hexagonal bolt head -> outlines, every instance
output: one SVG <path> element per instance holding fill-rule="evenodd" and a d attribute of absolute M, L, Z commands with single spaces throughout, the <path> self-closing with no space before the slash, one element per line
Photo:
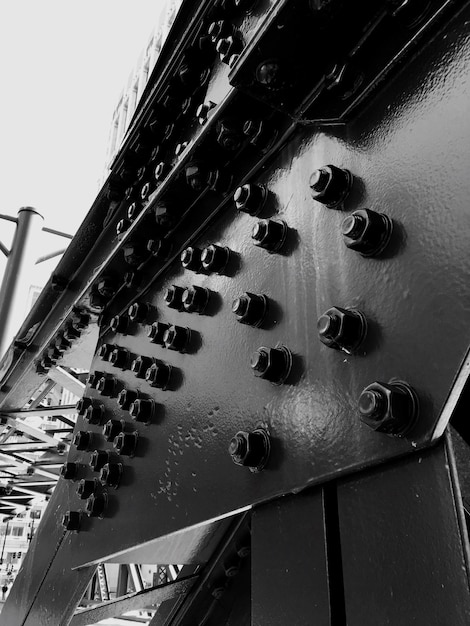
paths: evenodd
<path fill-rule="evenodd" d="M 194 162 L 188 164 L 185 169 L 185 175 L 186 181 L 189 187 L 195 191 L 200 191 L 208 186 L 209 172 L 205 164 L 200 162 Z"/>
<path fill-rule="evenodd" d="M 242 133 L 240 128 L 233 124 L 232 120 L 219 120 L 216 125 L 217 139 L 218 144 L 225 149 L 232 152 L 239 149 L 246 138 Z"/>
<path fill-rule="evenodd" d="M 96 472 L 100 470 L 105 464 L 109 462 L 110 458 L 110 452 L 106 450 L 96 450 L 92 452 L 89 463 L 90 467 Z"/>
<path fill-rule="evenodd" d="M 60 475 L 66 480 L 73 480 L 77 477 L 79 466 L 76 462 L 67 462 L 62 465 L 60 471 Z"/>
<path fill-rule="evenodd" d="M 103 276 L 103 277 L 99 279 L 95 286 L 98 293 L 104 297 L 109 298 L 113 296 L 116 291 L 117 287 L 116 283 L 111 277 L 107 276 Z"/>
<path fill-rule="evenodd" d="M 202 262 L 201 258 L 202 252 L 200 249 L 196 248 L 190 246 L 184 250 L 182 252 L 180 256 L 181 264 L 183 268 L 193 271 L 198 272 L 202 271 Z"/>
<path fill-rule="evenodd" d="M 412 388 L 406 383 L 399 381 L 392 381 L 388 383 L 374 382 L 363 390 L 358 401 L 358 406 L 360 418 L 363 422 L 375 431 L 398 437 L 402 437 L 411 430 L 417 419 L 419 411 L 418 397 Z"/>
<path fill-rule="evenodd" d="M 131 417 L 136 421 L 147 423 L 150 421 L 154 413 L 154 409 L 155 405 L 154 401 L 150 399 L 137 399 L 131 403 L 129 410 Z"/>
<path fill-rule="evenodd" d="M 130 241 L 125 243 L 122 249 L 123 251 L 124 261 L 128 264 L 134 267 L 140 265 L 143 261 L 145 257 L 145 249 L 138 243 Z"/>
<path fill-rule="evenodd" d="M 103 486 L 107 486 L 116 489 L 119 487 L 120 481 L 122 476 L 123 468 L 123 464 L 116 462 L 111 462 L 104 465 L 100 472 L 99 480 Z"/>
<path fill-rule="evenodd" d="M 117 380 L 112 376 L 103 376 L 98 382 L 96 389 L 101 395 L 108 396 L 113 396 L 116 390 Z"/>
<path fill-rule="evenodd" d="M 135 430 L 135 432 L 126 433 L 124 432 L 120 433 L 114 440 L 113 445 L 117 452 L 124 456 L 133 456 L 137 445 L 138 438 L 138 434 Z"/>
<path fill-rule="evenodd" d="M 351 353 L 358 349 L 365 339 L 367 332 L 367 321 L 364 315 L 360 311 L 336 307 L 332 307 L 319 317 L 317 323 L 317 327 L 320 341 L 329 347 Z"/>
<path fill-rule="evenodd" d="M 164 300 L 168 307 L 173 309 L 180 310 L 183 308 L 182 301 L 182 295 L 184 291 L 184 288 L 174 285 L 172 285 L 166 289 L 164 296 Z"/>
<path fill-rule="evenodd" d="M 173 248 L 172 243 L 167 240 L 163 239 L 154 240 L 150 239 L 147 244 L 147 250 L 152 253 L 153 256 L 160 259 L 165 260 L 169 258 L 172 252 Z"/>
<path fill-rule="evenodd" d="M 309 182 L 312 198 L 330 208 L 335 208 L 343 202 L 349 194 L 352 187 L 353 177 L 349 171 L 332 165 L 326 165 L 313 172 L 310 178 Z"/>
<path fill-rule="evenodd" d="M 78 496 L 82 499 L 86 499 L 96 492 L 97 487 L 97 483 L 96 479 L 91 480 L 84 479 L 80 480 L 76 491 Z"/>
<path fill-rule="evenodd" d="M 131 366 L 131 370 L 137 378 L 145 378 L 145 374 L 147 370 L 152 364 L 152 358 L 144 356 L 139 356 L 132 362 Z"/>
<path fill-rule="evenodd" d="M 124 369 L 127 367 L 129 361 L 130 355 L 129 351 L 127 349 L 120 347 L 116 347 L 111 353 L 109 359 L 113 366 L 117 368 Z"/>
<path fill-rule="evenodd" d="M 146 333 L 152 343 L 160 344 L 160 345 L 164 346 L 164 335 L 166 331 L 170 326 L 169 324 L 160 322 L 155 322 L 151 325 L 147 326 Z"/>
<path fill-rule="evenodd" d="M 141 323 L 145 321 L 149 315 L 151 308 L 148 303 L 135 302 L 129 307 L 128 312 L 129 319 L 134 322 Z"/>
<path fill-rule="evenodd" d="M 127 334 L 129 323 L 129 319 L 127 315 L 115 315 L 111 320 L 110 325 L 112 332 L 123 334 Z"/>
<path fill-rule="evenodd" d="M 151 386 L 165 390 L 168 386 L 170 381 L 172 368 L 171 366 L 159 361 L 152 364 L 145 373 L 145 379 Z"/>
<path fill-rule="evenodd" d="M 230 250 L 228 247 L 224 247 L 211 244 L 202 250 L 201 257 L 202 266 L 205 271 L 211 272 L 222 273 L 229 261 L 230 257 Z"/>
<path fill-rule="evenodd" d="M 88 431 L 79 431 L 75 433 L 73 440 L 73 445 L 79 450 L 86 450 L 90 448 L 93 442 L 93 436 L 92 432 Z"/>
<path fill-rule="evenodd" d="M 85 412 L 88 407 L 92 405 L 92 399 L 84 396 L 77 401 L 76 406 L 77 413 L 80 415 L 84 415 Z"/>
<path fill-rule="evenodd" d="M 366 257 L 377 256 L 384 250 L 390 241 L 393 229 L 393 221 L 387 216 L 368 209 L 362 209 L 354 212 L 343 221 L 342 228 L 343 241 L 348 248 L 358 251 L 362 255 Z"/>
<path fill-rule="evenodd" d="M 243 133 L 248 137 L 251 144 L 260 149 L 268 149 L 274 142 L 278 135 L 278 131 L 268 125 L 262 120 L 256 120 L 250 119 L 245 122 L 243 128 Z"/>
<path fill-rule="evenodd" d="M 117 397 L 117 402 L 120 407 L 124 410 L 128 410 L 133 402 L 137 399 L 138 395 L 136 391 L 128 389 L 122 389 L 119 393 Z"/>
<path fill-rule="evenodd" d="M 62 519 L 62 526 L 68 531 L 73 531 L 78 532 L 80 528 L 81 522 L 81 511 L 67 511 L 64 515 Z"/>
<path fill-rule="evenodd" d="M 113 441 L 118 434 L 124 430 L 124 422 L 125 421 L 121 420 L 112 419 L 104 424 L 102 432 L 104 437 L 107 441 Z"/>
<path fill-rule="evenodd" d="M 87 500 L 86 507 L 86 512 L 89 517 L 103 517 L 107 504 L 107 496 L 104 494 L 94 494 Z"/>
<path fill-rule="evenodd" d="M 104 414 L 104 405 L 101 404 L 89 406 L 86 410 L 83 418 L 91 424 L 100 424 Z"/>
<path fill-rule="evenodd" d="M 255 376 L 268 380 L 275 384 L 281 384 L 285 382 L 291 372 L 293 359 L 291 351 L 286 346 L 281 346 L 274 348 L 261 347 L 252 355 L 251 362 L 251 367 Z"/>
<path fill-rule="evenodd" d="M 232 311 L 239 322 L 256 327 L 260 326 L 265 318 L 268 307 L 268 300 L 266 296 L 247 292 L 234 300 L 232 304 Z"/>
<path fill-rule="evenodd" d="M 183 307 L 186 312 L 195 312 L 202 314 L 206 308 L 210 297 L 210 293 L 208 289 L 198 286 L 194 286 L 184 290 L 182 297 L 182 301 Z"/>
<path fill-rule="evenodd" d="M 270 452 L 270 438 L 268 433 L 263 429 L 257 429 L 252 432 L 241 431 L 237 432 L 230 442 L 228 450 L 233 462 L 238 465 L 249 467 L 251 471 L 257 472 L 262 470 L 265 466 L 268 460 Z"/>
<path fill-rule="evenodd" d="M 191 335 L 191 332 L 189 328 L 182 327 L 178 326 L 171 326 L 164 334 L 163 339 L 165 347 L 171 350 L 179 351 L 180 352 L 184 352 L 189 343 Z"/>
<path fill-rule="evenodd" d="M 71 321 L 75 327 L 81 330 L 89 326 L 90 322 L 90 315 L 87 313 L 78 309 L 76 309 L 72 315 Z"/>
<path fill-rule="evenodd" d="M 275 252 L 280 250 L 284 243 L 287 235 L 288 229 L 287 225 L 283 220 L 259 220 L 253 227 L 251 235 L 253 241 L 256 245 L 265 249 L 269 252 Z"/>

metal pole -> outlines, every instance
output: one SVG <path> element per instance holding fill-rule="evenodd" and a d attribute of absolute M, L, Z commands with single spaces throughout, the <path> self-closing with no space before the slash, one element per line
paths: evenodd
<path fill-rule="evenodd" d="M 3 560 L 5 545 L 10 521 L 14 518 L 12 517 L 8 517 L 6 522 L 5 533 L 4 538 L 1 555 L 0 560 L 0 565 L 3 565 Z"/>
<path fill-rule="evenodd" d="M 42 228 L 43 218 L 36 210 L 30 207 L 24 207 L 19 210 L 17 218 L 17 227 L 8 259 L 0 290 L 0 357 L 4 355 L 14 336 L 25 314 L 24 307 L 31 282 L 31 272 L 35 264 L 36 259 L 34 243 Z"/>

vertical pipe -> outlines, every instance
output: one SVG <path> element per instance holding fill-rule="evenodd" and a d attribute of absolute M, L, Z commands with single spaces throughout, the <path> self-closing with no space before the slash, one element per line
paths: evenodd
<path fill-rule="evenodd" d="M 0 358 L 4 355 L 25 315 L 24 309 L 31 282 L 31 272 L 36 261 L 35 254 L 36 247 L 34 244 L 42 228 L 43 218 L 36 210 L 30 207 L 23 207 L 18 211 L 16 231 L 0 289 Z"/>

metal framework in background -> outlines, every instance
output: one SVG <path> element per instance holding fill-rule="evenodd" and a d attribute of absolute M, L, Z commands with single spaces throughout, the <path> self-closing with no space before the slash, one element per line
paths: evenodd
<path fill-rule="evenodd" d="M 27 626 L 104 623 L 179 626 L 311 624 L 330 626 L 467 625 L 470 621 L 468 516 L 469 274 L 468 154 L 470 143 L 470 5 L 463 0 L 365 0 L 361 3 L 289 0 L 183 3 L 105 185 L 55 271 L 62 292 L 49 282 L 0 364 L 0 409 L 7 423 L 18 425 L 31 398 L 41 398 L 50 380 L 64 384 L 71 367 L 89 371 L 64 469 L 0 618 L 0 624 Z M 19 449 L 8 458 L 20 464 Z M 65 421 L 67 407 L 57 407 Z"/>

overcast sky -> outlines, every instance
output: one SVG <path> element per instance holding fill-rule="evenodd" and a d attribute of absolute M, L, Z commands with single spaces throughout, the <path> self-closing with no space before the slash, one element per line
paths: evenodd
<path fill-rule="evenodd" d="M 82 0 L 78 3 L 67 0 L 3 0 L 0 4 L 0 78 L 1 82 L 0 111 L 1 136 L 0 141 L 0 212 L 15 215 L 21 206 L 30 205 L 43 214 L 47 225 L 74 233 L 89 209 L 98 189 L 97 183 L 102 173 L 111 118 L 120 93 L 140 53 L 145 46 L 166 0 Z"/>

